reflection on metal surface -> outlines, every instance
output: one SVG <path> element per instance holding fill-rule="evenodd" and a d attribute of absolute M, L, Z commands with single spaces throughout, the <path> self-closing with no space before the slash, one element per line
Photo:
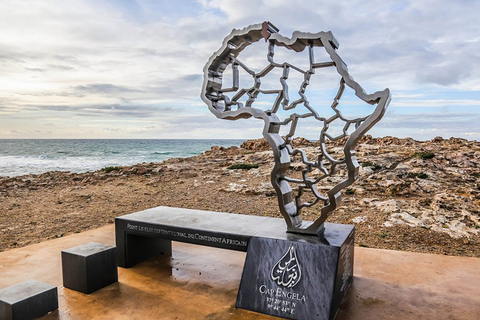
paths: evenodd
<path fill-rule="evenodd" d="M 253 117 L 264 121 L 263 135 L 273 150 L 275 164 L 271 174 L 271 182 L 276 192 L 280 210 L 287 223 L 287 231 L 296 233 L 319 234 L 323 231 L 323 223 L 340 202 L 341 190 L 352 184 L 358 176 L 359 165 L 355 156 L 355 146 L 364 134 L 382 118 L 391 99 L 389 88 L 369 95 L 363 89 L 349 74 L 346 65 L 337 54 L 338 43 L 330 32 L 308 33 L 295 31 L 290 39 L 280 35 L 277 28 L 268 22 L 264 22 L 239 30 L 234 29 L 224 40 L 221 48 L 212 55 L 204 69 L 204 80 L 201 97 L 211 112 L 221 119 L 234 120 Z M 326 117 L 319 114 L 308 100 L 306 93 L 312 75 L 324 68 L 334 68 L 341 77 L 337 93 L 330 106 L 333 111 L 333 116 Z M 318 120 L 321 130 L 319 138 L 320 149 L 314 160 L 310 160 L 304 150 L 291 145 L 299 120 L 308 118 Z M 346 86 L 354 90 L 356 96 L 368 104 L 373 105 L 372 111 L 368 116 L 350 119 L 342 114 L 338 107 Z M 244 48 L 262 39 L 268 42 L 268 49 L 266 54 L 265 67 L 256 72 L 237 58 Z M 275 60 L 275 53 L 277 46 L 298 52 L 308 50 L 309 67 L 305 70 L 287 62 L 280 63 Z M 336 169 L 342 165 L 347 167 L 347 178 L 337 183 L 324 193 L 316 186 L 320 181 L 325 182 L 336 173 Z M 288 82 L 291 72 L 298 72 L 304 77 L 298 92 L 299 99 L 290 102 L 288 91 Z M 322 204 L 319 217 L 315 222 L 302 221 L 300 213 L 302 208 L 312 206 L 318 203 Z M 280 88 L 272 90 L 262 89 L 262 80 L 274 70 L 282 70 L 279 82 Z M 303 168 L 300 179 L 286 174 L 293 157 L 300 157 Z M 328 141 L 335 141 L 343 139 L 344 143 L 342 157 L 335 157 L 327 148 Z M 261 94 L 275 97 L 273 105 L 266 111 L 255 104 Z M 240 88 L 240 70 L 252 77 L 253 85 L 247 88 Z M 323 48 L 329 57 L 329 61 L 316 62 L 314 48 Z M 344 123 L 342 133 L 335 136 L 328 131 L 333 121 Z M 231 68 L 233 76 L 231 87 L 224 87 L 223 75 L 227 67 Z M 280 110 L 292 111 L 286 119 L 281 120 L 278 114 Z M 283 138 L 280 134 L 280 128 L 289 126 L 289 131 Z M 298 107 L 306 112 L 296 112 Z M 297 187 L 292 191 L 292 185 Z"/>

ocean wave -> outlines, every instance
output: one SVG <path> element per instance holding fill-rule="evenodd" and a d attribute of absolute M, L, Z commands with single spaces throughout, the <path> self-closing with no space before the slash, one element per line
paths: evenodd
<path fill-rule="evenodd" d="M 82 172 L 93 171 L 108 166 L 120 165 L 119 161 L 113 161 L 110 159 L 102 158 L 80 157 L 73 157 L 51 158 L 43 156 L 4 156 L 0 158 L 0 176 L 15 176 L 27 174 L 37 174 L 49 171 L 61 171 Z"/>
<path fill-rule="evenodd" d="M 50 171 L 69 171 L 78 173 L 97 170 L 110 166 L 126 166 L 144 162 L 158 162 L 174 157 L 186 157 L 198 154 L 208 149 L 213 145 L 220 145 L 224 146 L 239 145 L 243 141 L 229 140 L 220 141 L 214 140 L 91 140 L 20 140 L 16 141 L 0 139 L 0 176 L 16 176 L 28 174 L 38 174 Z"/>

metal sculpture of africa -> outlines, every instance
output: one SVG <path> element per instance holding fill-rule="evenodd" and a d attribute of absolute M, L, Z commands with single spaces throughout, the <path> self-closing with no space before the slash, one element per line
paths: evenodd
<path fill-rule="evenodd" d="M 287 232 L 310 234 L 321 234 L 324 222 L 340 202 L 341 190 L 351 185 L 358 177 L 359 167 L 355 154 L 355 147 L 364 134 L 382 118 L 391 99 L 389 88 L 368 95 L 363 89 L 349 74 L 346 65 L 337 54 L 338 43 L 330 32 L 307 33 L 295 31 L 290 39 L 280 35 L 277 28 L 268 22 L 264 22 L 239 30 L 234 29 L 224 40 L 221 48 L 211 56 L 204 69 L 204 80 L 201 97 L 214 115 L 221 119 L 234 120 L 253 117 L 264 121 L 263 135 L 272 149 L 275 163 L 271 173 L 271 182 L 276 192 L 280 210 L 287 224 Z M 311 77 L 317 69 L 334 67 L 341 77 L 338 90 L 331 105 L 334 115 L 329 117 L 322 117 L 310 103 L 305 93 Z M 320 146 L 319 154 L 314 161 L 309 160 L 304 150 L 293 147 L 291 143 L 299 119 L 312 117 L 323 124 L 319 138 Z M 370 105 L 374 105 L 373 110 L 368 116 L 352 119 L 345 118 L 337 107 L 346 86 L 353 89 L 357 97 Z M 262 39 L 268 40 L 267 66 L 258 72 L 253 71 L 237 58 L 244 48 Z M 274 60 L 276 47 L 283 47 L 296 52 L 308 50 L 309 68 L 304 70 L 287 62 L 279 63 Z M 323 195 L 318 189 L 316 184 L 334 175 L 338 165 L 346 165 L 348 177 L 335 185 Z M 287 83 L 290 70 L 302 73 L 304 79 L 298 92 L 300 98 L 290 103 Z M 277 67 L 283 71 L 280 78 L 281 90 L 265 90 L 261 88 L 263 78 Z M 301 208 L 312 206 L 318 203 L 323 203 L 317 221 L 301 221 Z M 326 147 L 326 140 L 336 141 L 344 138 L 343 159 L 337 159 L 330 154 Z M 300 156 L 303 164 L 302 178 L 298 179 L 287 175 L 293 156 Z M 277 95 L 275 101 L 269 110 L 264 110 L 254 107 L 258 94 Z M 239 88 L 239 67 L 247 72 L 253 79 L 253 86 L 249 88 Z M 281 106 L 283 110 L 292 110 L 301 105 L 306 108 L 307 113 L 292 113 L 285 121 L 276 116 Z M 343 133 L 334 137 L 328 132 L 329 126 L 335 120 L 344 121 Z M 331 61 L 315 62 L 314 47 L 323 47 Z M 223 81 L 224 72 L 229 65 L 232 69 L 233 82 L 231 87 L 225 88 Z M 289 133 L 283 138 L 279 133 L 281 126 L 290 125 Z M 307 192 L 313 194 L 313 201 L 305 201 L 301 198 Z M 295 195 L 290 184 L 298 185 Z M 316 177 L 311 174 L 315 170 L 322 173 Z M 248 97 L 244 104 L 238 101 L 243 97 Z M 347 133 L 351 126 L 355 128 L 353 132 Z M 227 94 L 234 93 L 233 97 Z"/>

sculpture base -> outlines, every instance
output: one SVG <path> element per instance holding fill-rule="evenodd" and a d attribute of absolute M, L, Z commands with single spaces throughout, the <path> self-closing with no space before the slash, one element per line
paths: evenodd
<path fill-rule="evenodd" d="M 328 232 L 336 234 L 339 241 L 331 244 L 327 243 L 319 243 L 315 237 L 305 236 L 289 240 L 254 237 L 249 242 L 246 260 L 235 307 L 285 318 L 303 320 L 317 319 L 319 320 L 334 319 L 347 289 L 353 280 L 354 226 L 345 229 L 345 225 L 328 224 Z"/>
<path fill-rule="evenodd" d="M 84 293 L 89 294 L 106 286 L 118 281 L 118 277 L 116 257 L 116 248 L 108 245 L 92 242 L 61 251 L 62 261 L 62 265 L 63 283 L 64 287 Z"/>

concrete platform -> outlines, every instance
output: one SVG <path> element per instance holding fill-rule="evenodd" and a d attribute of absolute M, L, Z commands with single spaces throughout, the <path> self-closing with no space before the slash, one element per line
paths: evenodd
<path fill-rule="evenodd" d="M 129 269 L 119 268 L 119 282 L 88 295 L 64 288 L 62 284 L 61 263 L 61 250 L 89 242 L 97 242 L 114 245 L 114 225 L 109 225 L 98 229 L 0 253 L 0 289 L 32 278 L 59 287 L 59 309 L 39 319 L 83 320 L 88 319 L 205 319 L 211 320 L 266 319 L 279 319 L 272 317 L 234 308 L 235 301 L 246 253 L 173 242 L 173 257 L 150 260 Z M 355 247 L 354 283 L 341 308 L 336 320 L 387 319 L 480 319 L 480 259 L 444 256 L 362 248 Z"/>

